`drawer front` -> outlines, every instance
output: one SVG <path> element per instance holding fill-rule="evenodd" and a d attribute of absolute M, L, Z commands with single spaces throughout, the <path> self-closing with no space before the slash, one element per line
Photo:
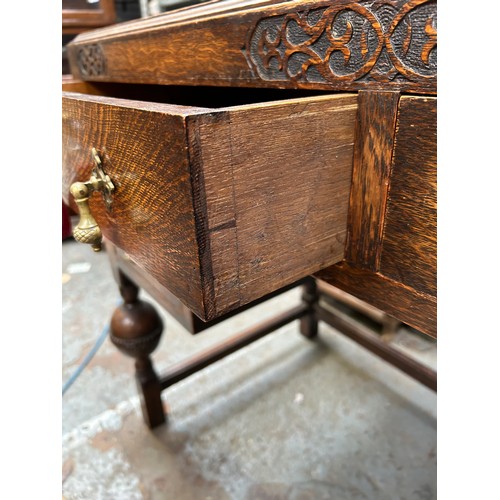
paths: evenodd
<path fill-rule="evenodd" d="M 144 103 L 77 94 L 65 94 L 63 101 L 63 196 L 77 210 L 69 191 L 70 183 L 89 179 L 93 163 L 91 150 L 94 146 L 101 154 L 104 169 L 115 185 L 112 210 L 108 212 L 101 196 L 95 192 L 90 200 L 90 208 L 105 237 L 129 254 L 147 272 L 162 282 L 183 301 L 188 301 L 199 310 L 202 303 L 199 262 L 197 250 L 185 129 L 185 118 L 180 110 L 157 107 Z"/>
<path fill-rule="evenodd" d="M 348 239 L 345 261 L 317 273 L 318 277 L 348 292 L 421 331 L 432 336 L 437 336 L 437 289 L 436 285 L 437 265 L 437 142 L 436 119 L 437 99 L 432 97 L 404 96 L 389 92 L 360 92 L 353 171 L 353 184 L 351 192 Z"/>
<path fill-rule="evenodd" d="M 168 289 L 203 320 L 213 319 L 343 259 L 344 251 L 357 102 L 355 95 L 325 96 L 214 109 L 148 103 L 66 93 L 63 105 L 63 188 L 65 199 L 72 181 L 88 179 L 92 164 L 91 147 L 102 151 L 104 168 L 116 185 L 112 211 L 108 213 L 99 195 L 92 196 L 91 209 L 105 236 L 126 253 L 138 266 Z"/>
<path fill-rule="evenodd" d="M 385 221 L 385 229 L 381 255 L 380 270 L 382 274 L 415 290 L 435 297 L 437 293 L 437 126 L 436 118 L 437 110 L 437 99 L 420 97 L 402 97 L 399 106 L 397 134 L 395 138 L 394 157 Z"/>

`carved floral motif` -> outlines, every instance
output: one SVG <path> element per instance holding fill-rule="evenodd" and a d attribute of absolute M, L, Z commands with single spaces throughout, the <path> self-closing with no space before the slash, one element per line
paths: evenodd
<path fill-rule="evenodd" d="M 249 34 L 246 47 L 247 59 L 260 78 L 266 80 L 325 83 L 350 82 L 360 81 L 435 83 L 437 66 L 436 2 L 432 0 L 393 0 L 363 1 L 341 0 L 321 8 L 277 15 L 259 20 Z"/>
<path fill-rule="evenodd" d="M 88 44 L 90 45 L 85 45 L 79 48 L 77 58 L 78 66 L 80 73 L 84 77 L 100 76 L 106 74 L 106 61 L 101 47 L 97 44 Z"/>

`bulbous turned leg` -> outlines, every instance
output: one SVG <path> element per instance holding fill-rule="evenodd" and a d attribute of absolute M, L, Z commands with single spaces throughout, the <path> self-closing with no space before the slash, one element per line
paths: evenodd
<path fill-rule="evenodd" d="M 319 299 L 316 282 L 314 278 L 309 278 L 303 286 L 302 301 L 308 306 L 309 310 L 308 314 L 300 319 L 300 333 L 307 338 L 314 339 L 318 333 L 318 321 L 316 313 L 313 308 L 315 304 Z"/>
<path fill-rule="evenodd" d="M 110 330 L 110 338 L 113 343 L 120 351 L 129 356 L 135 358 L 136 380 L 138 386 L 145 423 L 151 428 L 157 427 L 166 421 L 165 413 L 161 399 L 161 385 L 150 358 L 150 354 L 155 350 L 159 343 L 163 328 L 162 320 L 153 306 L 146 302 L 138 299 L 139 288 L 120 271 L 119 276 L 119 282 L 120 292 L 124 300 L 123 304 L 116 309 L 112 316 Z"/>

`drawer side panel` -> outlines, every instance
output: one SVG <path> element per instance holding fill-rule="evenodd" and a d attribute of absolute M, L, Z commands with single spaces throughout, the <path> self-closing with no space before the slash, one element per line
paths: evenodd
<path fill-rule="evenodd" d="M 354 131 L 357 104 L 356 95 L 339 95 L 228 109 L 220 113 L 195 117 L 193 125 L 188 125 L 197 133 L 197 144 L 201 144 L 206 204 L 206 230 L 210 243 L 214 306 L 217 315 L 247 303 L 305 276 L 342 260 L 344 253 L 348 206 L 352 172 Z"/>

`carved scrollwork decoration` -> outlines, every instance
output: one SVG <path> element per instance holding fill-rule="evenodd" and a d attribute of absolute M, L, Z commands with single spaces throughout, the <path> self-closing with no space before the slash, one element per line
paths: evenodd
<path fill-rule="evenodd" d="M 97 44 L 90 44 L 82 46 L 78 49 L 77 60 L 79 70 L 82 77 L 90 77 L 101 76 L 106 73 L 106 60 L 101 46 Z"/>
<path fill-rule="evenodd" d="M 376 81 L 383 83 L 395 82 L 399 83 L 410 82 L 427 85 L 435 85 L 437 68 L 436 0 L 379 0 L 363 1 L 341 0 L 325 3 L 322 8 L 279 14 L 259 20 L 249 32 L 245 49 L 249 64 L 259 77 L 265 80 L 290 81 L 297 83 L 319 83 L 323 84 Z"/>

